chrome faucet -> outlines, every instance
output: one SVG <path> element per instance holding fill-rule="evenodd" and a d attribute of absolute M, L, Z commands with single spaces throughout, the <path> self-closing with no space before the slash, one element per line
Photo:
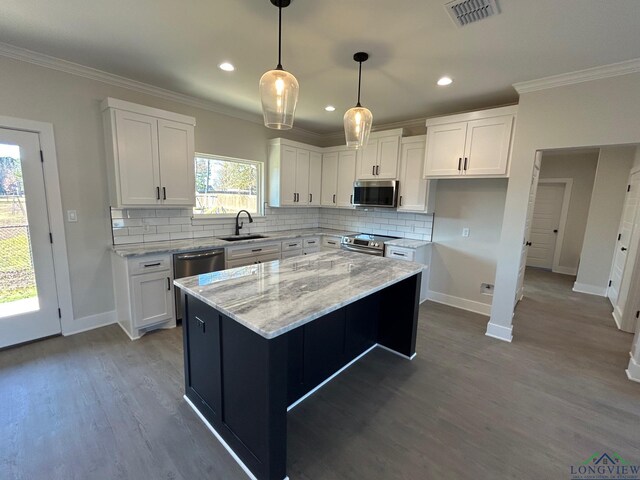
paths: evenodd
<path fill-rule="evenodd" d="M 249 223 L 253 223 L 253 220 L 250 213 L 246 210 L 240 210 L 236 216 L 235 229 L 235 234 L 236 236 L 240 235 L 240 229 L 243 228 L 244 222 L 239 223 L 239 217 L 242 212 L 244 212 L 248 215 Z"/>

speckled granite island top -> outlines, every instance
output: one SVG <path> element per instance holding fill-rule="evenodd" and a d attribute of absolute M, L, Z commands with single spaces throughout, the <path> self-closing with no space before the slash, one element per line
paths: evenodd
<path fill-rule="evenodd" d="M 357 253 L 335 250 L 216 272 L 184 278 L 174 281 L 175 285 L 267 339 L 271 339 L 423 271 L 423 265 Z"/>

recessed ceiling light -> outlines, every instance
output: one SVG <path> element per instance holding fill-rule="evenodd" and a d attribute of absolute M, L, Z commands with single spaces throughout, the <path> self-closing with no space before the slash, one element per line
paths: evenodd
<path fill-rule="evenodd" d="M 450 85 L 453 81 L 450 77 L 444 76 L 445 77 L 441 77 L 437 82 L 438 85 L 441 86 L 445 86 Z"/>
<path fill-rule="evenodd" d="M 331 105 L 327 105 L 325 108 L 326 111 L 328 112 L 332 112 L 336 110 L 336 108 L 335 107 Z"/>
<path fill-rule="evenodd" d="M 228 62 L 224 62 L 219 65 L 219 68 L 224 71 L 230 72 L 235 70 L 235 69 L 234 65 Z"/>

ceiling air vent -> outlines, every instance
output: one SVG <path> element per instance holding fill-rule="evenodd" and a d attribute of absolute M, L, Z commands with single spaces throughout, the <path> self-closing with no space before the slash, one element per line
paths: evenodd
<path fill-rule="evenodd" d="M 444 5 L 446 9 L 456 26 L 462 27 L 474 22 L 485 19 L 491 16 L 499 14 L 499 10 L 495 0 L 455 0 Z"/>

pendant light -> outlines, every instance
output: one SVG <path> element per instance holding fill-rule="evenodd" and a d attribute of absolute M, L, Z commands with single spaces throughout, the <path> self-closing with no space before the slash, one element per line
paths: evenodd
<path fill-rule="evenodd" d="M 358 92 L 358 98 L 356 106 L 348 110 L 344 116 L 344 127 L 347 147 L 351 148 L 360 149 L 366 146 L 369 136 L 372 124 L 372 112 L 366 108 L 361 106 L 360 99 L 362 63 L 368 59 L 368 54 L 364 52 L 359 52 L 353 55 L 354 60 L 359 63 Z"/>
<path fill-rule="evenodd" d="M 272 4 L 278 7 L 279 11 L 278 63 L 276 69 L 267 72 L 260 78 L 259 86 L 265 127 L 281 130 L 291 129 L 293 125 L 295 110 L 298 98 L 299 87 L 298 82 L 294 76 L 283 69 L 281 62 L 282 24 L 282 9 L 290 5 L 290 0 L 270 0 Z"/>

